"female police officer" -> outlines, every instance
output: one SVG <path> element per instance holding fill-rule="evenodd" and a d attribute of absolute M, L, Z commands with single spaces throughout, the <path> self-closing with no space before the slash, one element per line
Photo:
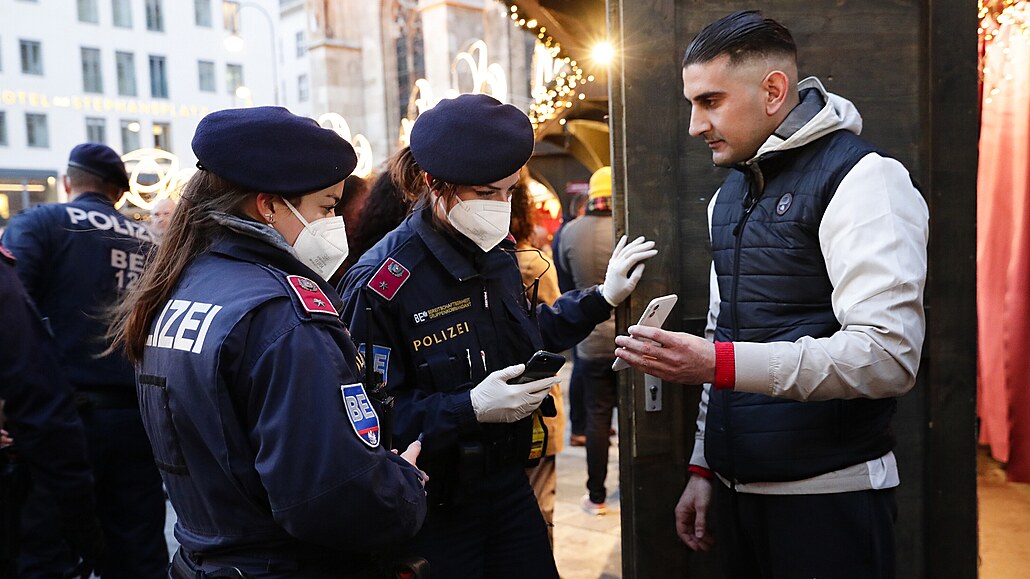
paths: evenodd
<path fill-rule="evenodd" d="M 137 394 L 154 454 L 178 518 L 174 534 L 182 546 L 171 567 L 174 578 L 235 568 L 252 577 L 369 577 L 371 551 L 414 535 L 426 511 L 421 473 L 413 466 L 418 444 L 397 457 L 379 446 L 378 420 L 359 381 L 356 350 L 338 316 L 339 296 L 325 281 L 347 255 L 343 219 L 332 217 L 344 180 L 357 163 L 352 147 L 335 133 L 277 106 L 217 111 L 202 119 L 192 142 L 200 170 L 186 185 L 164 241 L 115 323 L 114 332 L 137 366 Z"/>
<path fill-rule="evenodd" d="M 653 243 L 639 239 L 616 250 L 604 286 L 566 294 L 552 307 L 533 308 L 526 298 L 508 229 L 511 191 L 534 148 L 533 128 L 525 114 L 486 95 L 464 95 L 441 102 L 418 118 L 411 132 L 409 163 L 416 163 L 428 186 L 411 215 L 359 260 L 344 278 L 346 319 L 359 342 L 372 333 L 365 359 L 374 362 L 395 400 L 393 433 L 399 441 L 423 440 L 423 465 L 431 478 L 427 489 L 430 506 L 425 525 L 408 549 L 429 560 L 434 577 L 558 577 L 545 526 L 524 471 L 532 436 L 533 414 L 555 379 L 551 378 L 518 385 L 506 383 L 523 372 L 523 365 L 537 349 L 561 351 L 575 344 L 611 315 L 611 308 L 629 295 L 643 271 L 642 265 L 628 275 L 633 266 L 654 254 Z"/>

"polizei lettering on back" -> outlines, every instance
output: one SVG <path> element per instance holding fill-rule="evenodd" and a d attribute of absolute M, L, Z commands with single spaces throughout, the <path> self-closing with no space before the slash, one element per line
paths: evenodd
<path fill-rule="evenodd" d="M 140 224 L 135 223 L 125 218 L 121 218 L 96 211 L 88 211 L 75 207 L 67 206 L 66 210 L 72 225 L 88 224 L 90 228 L 105 231 L 112 230 L 117 233 L 144 241 L 153 242 L 153 238 L 148 230 Z"/>
<path fill-rule="evenodd" d="M 212 322 L 223 306 L 175 299 L 168 302 L 153 325 L 152 334 L 148 335 L 145 345 L 151 347 L 179 350 L 194 353 L 201 353 L 207 334 Z"/>
<path fill-rule="evenodd" d="M 462 322 L 412 341 L 413 347 L 416 352 L 423 348 L 439 344 L 463 334 L 470 333 L 468 322 Z"/>

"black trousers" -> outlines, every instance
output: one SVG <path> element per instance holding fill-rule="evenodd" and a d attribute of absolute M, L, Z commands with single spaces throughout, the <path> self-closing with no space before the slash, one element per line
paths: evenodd
<path fill-rule="evenodd" d="M 616 373 L 611 368 L 614 359 L 590 359 L 578 358 L 574 370 L 581 370 L 584 392 L 584 400 L 587 411 L 586 436 L 586 455 L 588 476 L 586 485 L 592 502 L 599 504 L 605 502 L 607 495 L 606 481 L 609 461 L 610 434 L 613 412 L 617 405 L 617 388 Z"/>
<path fill-rule="evenodd" d="M 405 554 L 424 557 L 429 561 L 431 579 L 559 579 L 548 538 L 547 529 L 523 467 L 517 464 L 499 467 L 486 474 L 458 505 L 430 508 L 422 528 L 414 539 L 402 547 Z"/>
<path fill-rule="evenodd" d="M 138 408 L 96 408 L 83 411 L 82 416 L 88 441 L 88 449 L 95 480 L 97 514 L 105 535 L 106 549 L 102 566 L 104 579 L 153 579 L 166 577 L 169 559 L 164 535 L 165 501 L 159 474 L 155 466 L 150 445 Z M 22 546 L 19 558 L 20 576 L 24 579 L 47 579 L 60 576 L 60 572 L 71 567 L 70 555 L 60 535 L 60 521 L 56 506 L 48 494 L 36 489 L 31 493 L 22 513 Z"/>
<path fill-rule="evenodd" d="M 735 492 L 716 481 L 715 486 L 716 519 L 710 522 L 715 526 L 716 539 L 727 579 L 893 579 L 895 575 L 894 525 L 897 512 L 894 489 L 811 495 L 761 495 Z"/>

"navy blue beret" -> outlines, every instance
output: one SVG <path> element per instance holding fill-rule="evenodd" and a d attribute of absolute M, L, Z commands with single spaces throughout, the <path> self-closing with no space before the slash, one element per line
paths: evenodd
<path fill-rule="evenodd" d="M 419 167 L 434 178 L 456 185 L 480 185 L 489 184 L 514 174 L 529 161 L 534 149 L 534 130 L 527 115 L 512 105 L 504 104 L 485 94 L 464 94 L 455 98 L 442 100 L 434 107 L 418 116 L 412 128 L 409 141 L 412 154 Z"/>
<path fill-rule="evenodd" d="M 300 195 L 324 189 L 344 180 L 356 168 L 357 158 L 353 147 L 333 130 L 323 128 L 313 119 L 292 114 L 286 108 L 266 106 L 249 108 L 220 110 L 207 115 L 199 123 L 191 146 L 198 159 L 198 167 L 251 191 L 285 195 Z"/>
<path fill-rule="evenodd" d="M 113 184 L 129 189 L 129 182 L 124 163 L 118 154 L 108 146 L 97 143 L 85 143 L 75 146 L 72 150 L 69 157 L 68 166 L 83 170 Z"/>

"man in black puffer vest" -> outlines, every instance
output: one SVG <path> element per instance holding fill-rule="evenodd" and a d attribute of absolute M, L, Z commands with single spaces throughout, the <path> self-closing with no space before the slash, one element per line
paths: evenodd
<path fill-rule="evenodd" d="M 705 550 L 718 538 L 728 578 L 781 577 L 894 578 L 894 489 L 899 483 L 891 421 L 897 399 L 914 385 L 925 329 L 922 303 L 926 272 L 928 207 L 903 166 L 858 137 L 862 120 L 852 103 L 826 91 L 815 77 L 797 82 L 796 47 L 788 29 L 754 11 L 737 12 L 708 25 L 689 45 L 683 63 L 684 95 L 692 104 L 690 135 L 705 138 L 716 165 L 733 169 L 709 205 L 713 263 L 707 338 L 635 326 L 617 340 L 617 355 L 638 368 L 672 383 L 704 384 L 689 481 L 676 508 L 677 533 L 690 548 Z M 714 537 L 707 515 L 714 501 L 720 517 Z"/>

